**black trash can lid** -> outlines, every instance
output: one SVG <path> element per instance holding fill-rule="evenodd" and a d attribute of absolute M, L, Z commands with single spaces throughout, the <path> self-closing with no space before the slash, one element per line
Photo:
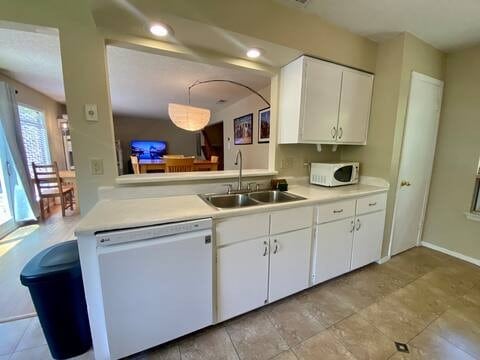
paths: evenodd
<path fill-rule="evenodd" d="M 26 264 L 21 273 L 20 278 L 22 284 L 27 286 L 33 283 L 58 280 L 65 277 L 70 278 L 81 275 L 81 271 L 78 251 L 77 240 L 72 240 L 54 245 L 42 251 L 35 256 Z"/>

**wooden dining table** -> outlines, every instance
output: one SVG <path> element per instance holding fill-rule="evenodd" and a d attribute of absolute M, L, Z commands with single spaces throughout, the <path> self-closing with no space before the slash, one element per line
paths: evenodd
<path fill-rule="evenodd" d="M 156 171 L 165 171 L 166 163 L 166 159 L 139 159 L 139 165 L 140 173 L 146 173 L 153 170 Z M 193 171 L 214 171 L 218 170 L 218 162 L 213 162 L 209 160 L 203 160 L 195 159 L 193 165 Z"/>

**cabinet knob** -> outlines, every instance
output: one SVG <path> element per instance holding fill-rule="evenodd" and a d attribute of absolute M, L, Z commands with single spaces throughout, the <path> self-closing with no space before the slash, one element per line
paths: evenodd
<path fill-rule="evenodd" d="M 264 241 L 264 252 L 262 256 L 266 256 L 268 252 L 268 245 L 267 241 Z"/>
<path fill-rule="evenodd" d="M 361 228 L 361 224 L 360 219 L 357 219 L 356 231 L 357 231 Z"/>
<path fill-rule="evenodd" d="M 335 126 L 334 126 L 331 131 L 332 137 L 334 139 L 335 139 L 337 132 L 337 130 Z"/>
<path fill-rule="evenodd" d="M 273 254 L 277 254 L 279 247 L 277 240 L 275 238 L 274 242 L 275 246 L 273 252 Z"/>

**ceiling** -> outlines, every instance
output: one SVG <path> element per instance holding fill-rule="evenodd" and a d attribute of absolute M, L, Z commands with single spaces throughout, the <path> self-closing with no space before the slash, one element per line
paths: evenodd
<path fill-rule="evenodd" d="M 0 71 L 12 78 L 50 97 L 59 102 L 65 102 L 59 40 L 58 35 L 50 33 L 44 33 L 40 30 L 30 29 L 27 31 L 11 29 L 4 29 L 0 28 Z"/>
<path fill-rule="evenodd" d="M 241 82 L 259 91 L 270 85 L 270 78 L 258 72 L 231 67 L 223 67 L 112 46 L 108 46 L 107 50 L 112 108 L 115 114 L 154 118 L 168 118 L 167 107 L 169 102 L 186 103 L 188 99 L 187 94 L 187 86 L 198 80 L 227 79 Z M 17 29 L 0 29 L 0 71 L 22 83 L 48 96 L 61 103 L 65 102 L 59 39 L 57 34 L 30 28 L 26 31 Z M 246 89 L 223 83 L 199 85 L 192 90 L 192 105 L 205 107 L 215 111 L 250 94 Z M 221 99 L 227 102 L 220 104 L 216 102 Z"/>
<path fill-rule="evenodd" d="M 330 22 L 360 35 L 365 36 L 375 41 L 381 41 L 389 38 L 401 32 L 410 32 L 438 49 L 448 52 L 469 46 L 480 42 L 480 0 L 339 0 L 309 0 L 305 6 L 299 4 L 294 0 L 276 0 L 287 5 L 296 6 L 299 10 L 313 13 Z"/>
<path fill-rule="evenodd" d="M 188 104 L 188 86 L 198 80 L 226 79 L 240 82 L 258 91 L 270 86 L 270 77 L 262 75 L 249 71 L 223 67 L 160 55 L 112 46 L 107 46 L 107 52 L 112 102 L 112 106 L 115 113 L 168 119 L 168 102 Z M 227 83 L 201 84 L 191 90 L 191 105 L 203 107 L 216 111 L 251 94 L 247 89 Z M 227 101 L 221 104 L 217 103 L 220 99 Z"/>

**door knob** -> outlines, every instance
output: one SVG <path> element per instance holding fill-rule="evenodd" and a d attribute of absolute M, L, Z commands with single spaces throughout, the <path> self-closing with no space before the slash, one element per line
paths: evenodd
<path fill-rule="evenodd" d="M 405 180 L 402 180 L 400 185 L 403 186 L 410 186 L 411 184 L 411 183 Z"/>

